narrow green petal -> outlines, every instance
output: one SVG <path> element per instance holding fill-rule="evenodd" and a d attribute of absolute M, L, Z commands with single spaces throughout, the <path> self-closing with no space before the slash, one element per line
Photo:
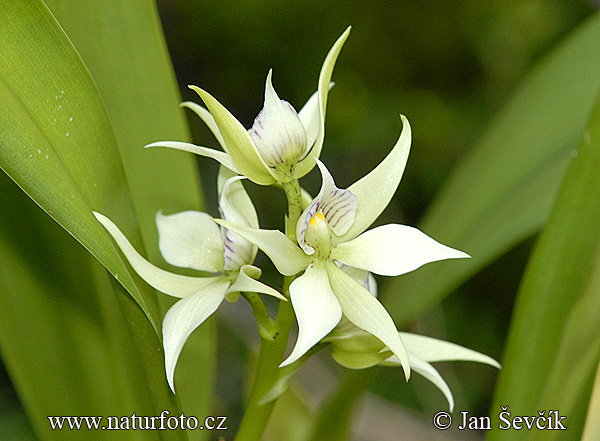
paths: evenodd
<path fill-rule="evenodd" d="M 386 207 L 397 189 L 403 174 L 409 154 L 411 142 L 411 128 L 407 118 L 400 114 L 403 126 L 401 134 L 395 146 L 387 156 L 375 169 L 348 188 L 354 194 L 358 197 L 359 205 L 353 225 L 340 238 L 334 238 L 334 244 L 350 240 L 357 236 L 367 229 Z"/>
<path fill-rule="evenodd" d="M 190 143 L 174 141 L 159 141 L 146 145 L 145 148 L 162 147 L 185 151 L 196 154 L 200 156 L 208 157 L 214 159 L 224 166 L 238 174 L 242 174 L 238 167 L 234 162 L 231 156 L 224 152 L 205 147 L 195 145 Z"/>
<path fill-rule="evenodd" d="M 166 313 L 163 323 L 163 344 L 165 352 L 165 368 L 170 389 L 175 393 L 174 382 L 174 373 L 177 360 L 189 335 L 215 311 L 224 299 L 230 282 L 221 277 L 212 278 L 212 283 L 193 294 L 175 303 Z"/>
<path fill-rule="evenodd" d="M 163 257 L 169 264 L 180 267 L 193 269 L 201 271 L 214 272 L 222 271 L 224 262 L 223 253 L 224 245 L 219 226 L 214 223 L 211 216 L 206 213 L 191 210 L 164 216 L 160 210 L 156 215 L 156 223 L 159 235 L 159 248 Z"/>
<path fill-rule="evenodd" d="M 325 126 L 325 118 L 327 99 L 330 88 L 332 72 L 336 61 L 344 43 L 350 33 L 351 27 L 348 27 L 345 31 L 334 44 L 330 50 L 325 60 L 320 73 L 318 87 L 319 106 L 320 120 L 319 131 L 315 141 L 314 145 L 303 160 L 298 163 L 294 174 L 296 178 L 300 178 L 309 172 L 315 165 L 315 158 L 319 157 L 321 152 L 324 138 Z"/>
<path fill-rule="evenodd" d="M 116 225 L 101 213 L 93 212 L 98 220 L 108 231 L 112 236 L 133 268 L 149 285 L 162 292 L 169 295 L 180 298 L 190 296 L 206 286 L 214 282 L 214 277 L 192 277 L 180 275 L 168 272 L 156 267 L 146 260 L 136 251 Z"/>
<path fill-rule="evenodd" d="M 228 292 L 252 292 L 270 295 L 281 300 L 288 301 L 284 296 L 274 289 L 254 279 L 252 276 L 256 275 L 256 270 L 258 270 L 258 275 L 260 275 L 260 269 L 257 268 L 250 265 L 245 265 L 240 270 L 238 277 L 233 285 L 229 286 Z"/>
<path fill-rule="evenodd" d="M 294 275 L 304 270 L 310 262 L 310 258 L 305 253 L 280 231 L 276 230 L 265 230 L 252 228 L 239 225 L 219 219 L 214 219 L 214 221 L 237 234 L 255 245 L 263 251 L 272 261 L 280 273 L 287 276 Z"/>
<path fill-rule="evenodd" d="M 189 101 L 187 101 L 180 104 L 180 107 L 184 107 L 188 108 L 198 115 L 204 122 L 211 131 L 225 152 L 228 153 L 228 149 L 222 136 L 214 119 L 208 110 L 201 106 L 196 103 Z"/>
<path fill-rule="evenodd" d="M 414 354 L 426 361 L 430 362 L 445 361 L 471 361 L 483 363 L 501 369 L 501 365 L 494 359 L 486 355 L 450 342 L 445 341 L 426 336 L 409 333 L 401 332 L 400 335 L 406 347 L 411 354 Z"/>
<path fill-rule="evenodd" d="M 377 299 L 358 282 L 341 270 L 335 263 L 330 261 L 326 266 L 331 286 L 342 308 L 344 315 L 353 323 L 360 328 L 372 334 L 388 347 L 400 359 L 407 381 L 410 376 L 410 366 L 408 353 L 389 314 Z"/>
<path fill-rule="evenodd" d="M 233 160 L 243 175 L 247 176 L 251 180 L 261 185 L 270 185 L 276 182 L 271 170 L 263 161 L 255 147 L 248 133 L 241 123 L 223 106 L 214 98 L 205 91 L 195 86 L 189 87 L 197 93 L 207 106 L 217 125 L 230 154 Z"/>
<path fill-rule="evenodd" d="M 312 347 L 328 334 L 339 322 L 342 316 L 342 308 L 331 288 L 325 268 L 321 265 L 316 266 L 310 265 L 302 276 L 294 280 L 290 287 L 290 295 L 295 314 L 298 322 L 299 332 L 297 341 L 292 352 L 280 367 L 288 365 L 299 359 Z"/>
<path fill-rule="evenodd" d="M 427 263 L 446 259 L 465 258 L 470 257 L 465 253 L 441 244 L 413 227 L 396 224 L 388 224 L 367 231 L 351 241 L 339 244 L 332 250 L 331 258 L 348 265 L 382 275 L 393 276 L 401 275 L 414 270 Z"/>

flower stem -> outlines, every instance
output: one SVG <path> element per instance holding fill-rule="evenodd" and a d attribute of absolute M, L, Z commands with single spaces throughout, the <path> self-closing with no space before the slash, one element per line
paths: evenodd
<path fill-rule="evenodd" d="M 273 340 L 275 337 L 275 330 L 273 321 L 269 315 L 264 303 L 257 293 L 245 292 L 241 294 L 250 305 L 258 325 L 258 330 L 262 339 L 267 340 Z"/>
<path fill-rule="evenodd" d="M 279 306 L 279 310 L 273 330 L 274 340 L 261 339 L 257 370 L 248 405 L 234 441 L 256 441 L 260 440 L 274 406 L 276 399 L 266 403 L 262 403 L 263 399 L 279 379 L 279 364 L 283 361 L 289 333 L 294 320 L 294 315 L 291 303 L 282 301 Z"/>
<path fill-rule="evenodd" d="M 300 187 L 298 180 L 294 179 L 288 183 L 283 183 L 282 185 L 287 197 L 288 203 L 288 214 L 286 222 L 286 234 L 295 244 L 296 240 L 296 224 L 302 212 Z"/>
<path fill-rule="evenodd" d="M 262 338 L 260 348 L 257 368 L 247 408 L 234 441 L 260 441 L 276 401 L 276 398 L 265 403 L 265 398 L 279 380 L 281 373 L 279 366 L 283 360 L 290 331 L 295 319 L 294 312 L 290 301 L 280 301 L 279 310 L 271 334 L 274 339 Z M 296 225 L 302 211 L 299 184 L 297 179 L 283 185 L 288 200 L 288 215 L 286 221 L 286 236 L 296 243 Z M 289 300 L 289 287 L 296 276 L 289 276 L 284 279 L 283 295 Z"/>

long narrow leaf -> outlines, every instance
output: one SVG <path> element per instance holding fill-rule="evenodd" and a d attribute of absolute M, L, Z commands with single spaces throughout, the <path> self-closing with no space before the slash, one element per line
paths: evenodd
<path fill-rule="evenodd" d="M 496 431 L 491 434 L 490 439 L 579 439 L 600 354 L 600 221 L 600 102 L 598 100 L 577 152 L 577 157 L 572 160 L 547 224 L 539 239 L 529 263 L 519 292 L 495 401 L 494 409 L 508 404 L 514 415 L 535 415 L 538 410 L 555 409 L 568 418 L 568 431 L 553 434 L 535 432 L 523 433 Z"/>
<path fill-rule="evenodd" d="M 164 139 L 187 141 L 189 137 L 183 114 L 179 107 L 180 99 L 154 3 L 150 0 L 110 0 L 99 2 L 83 2 L 75 0 L 47 0 L 48 5 L 84 60 L 98 87 L 113 127 L 139 223 L 147 259 L 160 266 L 165 266 L 159 252 L 155 216 L 158 209 L 168 213 L 201 208 L 202 199 L 193 155 L 168 149 L 143 149 L 145 144 Z M 185 414 L 199 417 L 210 414 L 215 357 L 214 352 L 214 332 L 212 321 L 208 321 L 188 339 L 177 367 L 178 398 Z M 198 430 L 188 433 L 189 439 L 206 439 L 210 433 Z M 164 310 L 170 303 L 164 295 L 158 294 Z M 200 376 L 197 367 L 202 367 Z"/>

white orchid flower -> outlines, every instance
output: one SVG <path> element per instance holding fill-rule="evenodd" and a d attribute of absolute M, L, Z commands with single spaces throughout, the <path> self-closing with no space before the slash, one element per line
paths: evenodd
<path fill-rule="evenodd" d="M 174 372 L 177 360 L 188 336 L 214 312 L 225 298 L 235 301 L 241 292 L 254 292 L 266 294 L 286 300 L 280 293 L 256 280 L 261 274 L 261 269 L 251 265 L 256 255 L 256 247 L 236 234 L 218 226 L 209 214 L 197 211 L 186 211 L 170 215 L 157 214 L 156 219 L 159 236 L 159 248 L 162 255 L 169 264 L 179 267 L 214 273 L 207 277 L 193 277 L 176 274 L 158 268 L 142 257 L 113 222 L 100 213 L 93 213 L 112 236 L 133 268 L 149 285 L 166 294 L 180 298 L 166 313 L 163 323 L 163 344 L 165 352 L 165 367 L 169 386 L 174 393 Z M 238 176 L 222 167 L 219 176 L 219 208 L 223 218 L 247 227 L 258 228 L 258 221 L 255 209 L 243 187 Z"/>
<path fill-rule="evenodd" d="M 441 361 L 470 361 L 483 363 L 501 369 L 501 365 L 491 357 L 473 350 L 445 341 L 421 335 L 403 332 L 398 332 L 408 352 L 411 369 L 423 376 L 435 385 L 446 397 L 451 413 L 454 407 L 454 400 L 451 390 L 441 375 L 430 363 Z M 343 316 L 337 327 L 321 341 L 331 343 L 331 355 L 340 365 L 352 369 L 364 369 L 375 365 L 398 366 L 402 363 L 378 338 L 358 328 Z M 345 266 L 341 266 L 342 270 L 367 288 L 373 296 L 377 298 L 377 286 L 371 273 L 367 271 Z"/>
<path fill-rule="evenodd" d="M 215 136 L 224 151 L 220 151 L 183 142 L 168 141 L 156 142 L 145 146 L 174 148 L 213 158 L 229 169 L 239 174 L 244 175 L 254 182 L 261 185 L 269 185 L 279 182 L 285 183 L 304 176 L 315 166 L 315 158 L 319 157 L 323 145 L 325 112 L 334 64 L 350 31 L 349 27 L 336 42 L 328 53 L 321 70 L 318 83 L 318 91 L 313 94 L 298 113 L 289 103 L 279 98 L 272 85 L 272 71 L 268 74 L 266 82 L 264 106 L 250 130 L 246 130 L 243 126 L 229 111 L 207 92 L 195 86 L 190 86 L 203 100 L 208 110 L 195 103 L 186 102 L 181 105 L 190 108 L 203 120 Z"/>
<path fill-rule="evenodd" d="M 323 180 L 321 191 L 300 216 L 297 226 L 298 246 L 280 232 L 272 230 L 260 230 L 225 221 L 216 221 L 256 245 L 267 254 L 282 274 L 289 275 L 305 272 L 290 285 L 290 295 L 299 326 L 299 335 L 295 348 L 281 366 L 292 363 L 323 338 L 339 323 L 343 314 L 355 325 L 373 335 L 386 345 L 401 362 L 408 380 L 410 369 L 409 356 L 390 316 L 378 300 L 360 283 L 340 269 L 338 263 L 384 275 L 395 276 L 409 272 L 427 263 L 445 259 L 470 257 L 466 254 L 440 244 L 415 228 L 396 224 L 389 224 L 364 232 L 386 207 L 397 188 L 407 161 L 411 140 L 410 124 L 402 115 L 403 129 L 399 140 L 388 156 L 370 173 L 345 190 L 336 187 L 331 176 L 323 164 L 318 161 Z"/>

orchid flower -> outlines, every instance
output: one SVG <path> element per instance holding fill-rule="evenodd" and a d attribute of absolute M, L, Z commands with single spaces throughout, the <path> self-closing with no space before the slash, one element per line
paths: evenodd
<path fill-rule="evenodd" d="M 445 259 L 470 257 L 466 254 L 440 244 L 415 228 L 396 224 L 389 224 L 364 232 L 386 207 L 397 188 L 405 167 L 411 143 L 411 130 L 407 119 L 402 116 L 403 128 L 399 140 L 385 159 L 370 173 L 347 189 L 338 189 L 325 166 L 317 160 L 322 176 L 322 189 L 300 216 L 296 227 L 297 245 L 281 232 L 273 230 L 260 230 L 226 221 L 216 221 L 256 245 L 270 257 L 280 273 L 291 276 L 304 271 L 290 286 L 290 296 L 299 326 L 299 335 L 294 349 L 282 366 L 292 363 L 334 329 L 344 315 L 353 324 L 376 337 L 401 361 L 407 380 L 411 371 L 409 355 L 391 318 L 379 301 L 360 283 L 338 267 L 338 263 L 382 275 L 395 276 L 409 272 L 427 263 Z"/>
<path fill-rule="evenodd" d="M 313 94 L 298 113 L 289 103 L 279 98 L 272 85 L 272 72 L 269 71 L 266 82 L 264 106 L 255 120 L 251 129 L 247 131 L 243 126 L 229 111 L 207 92 L 195 86 L 189 86 L 197 93 L 207 106 L 208 110 L 195 103 L 186 102 L 181 105 L 190 108 L 203 120 L 215 136 L 224 151 L 220 151 L 183 142 L 167 141 L 156 142 L 145 146 L 174 148 L 213 158 L 229 169 L 239 174 L 244 175 L 254 182 L 261 185 L 270 185 L 278 182 L 285 183 L 304 176 L 315 166 L 315 158 L 319 157 L 323 145 L 325 113 L 333 66 L 350 31 L 349 27 L 339 38 L 328 53 L 321 70 L 318 83 L 318 91 Z"/>
<path fill-rule="evenodd" d="M 99 213 L 93 213 L 112 236 L 133 268 L 149 285 L 166 294 L 180 298 L 167 312 L 163 321 L 163 344 L 165 352 L 165 367 L 169 386 L 174 393 L 174 371 L 180 353 L 189 335 L 213 313 L 225 298 L 234 302 L 241 292 L 254 292 L 270 295 L 282 300 L 286 300 L 280 293 L 256 280 L 261 274 L 261 269 L 251 265 L 257 253 L 256 247 L 236 234 L 218 226 L 209 214 L 197 211 L 186 211 L 170 215 L 164 215 L 160 212 L 155 216 L 159 235 L 159 249 L 166 262 L 174 266 L 212 273 L 209 277 L 193 277 L 176 274 L 160 269 L 143 258 L 111 220 Z M 239 177 L 222 167 L 219 176 L 219 209 L 223 218 L 248 227 L 258 228 L 258 219 L 253 205 L 242 185 Z"/>
<path fill-rule="evenodd" d="M 403 332 L 398 332 L 407 350 L 411 369 L 423 376 L 435 385 L 445 395 L 451 412 L 454 407 L 454 400 L 451 390 L 441 375 L 430 363 L 441 361 L 470 361 L 484 363 L 500 369 L 500 364 L 492 358 L 473 350 L 448 342 L 425 336 Z M 378 339 L 372 335 L 358 328 L 344 317 L 337 326 L 327 337 L 321 341 L 330 343 L 332 356 L 336 362 L 345 367 L 352 369 L 364 369 L 375 365 L 392 366 L 397 366 L 401 364 L 399 359 Z M 368 289 L 373 296 L 377 297 L 377 287 L 370 272 L 350 267 L 342 266 L 344 271 Z"/>

